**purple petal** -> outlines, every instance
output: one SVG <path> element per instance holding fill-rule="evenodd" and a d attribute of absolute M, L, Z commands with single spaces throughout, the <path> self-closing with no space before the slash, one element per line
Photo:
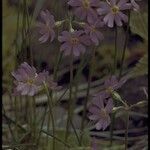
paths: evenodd
<path fill-rule="evenodd" d="M 45 34 L 39 38 L 39 40 L 42 44 L 43 43 L 47 41 L 49 37 L 49 33 L 47 33 Z"/>
<path fill-rule="evenodd" d="M 114 26 L 114 22 L 115 16 L 113 15 L 112 14 L 110 18 L 109 16 L 108 25 L 108 27 L 113 27 Z"/>
<path fill-rule="evenodd" d="M 120 0 L 117 5 L 117 6 L 121 7 L 120 6 L 125 4 L 129 1 L 127 0 Z"/>
<path fill-rule="evenodd" d="M 97 19 L 97 15 L 95 10 L 91 8 L 87 13 L 87 21 L 90 23 L 95 22 Z"/>
<path fill-rule="evenodd" d="M 60 51 L 64 51 L 68 50 L 71 51 L 71 45 L 67 42 L 65 42 L 65 43 L 61 45 L 60 50 Z"/>
<path fill-rule="evenodd" d="M 95 7 L 99 7 L 100 5 L 100 1 L 98 0 L 92 0 L 90 4 L 90 6 Z"/>
<path fill-rule="evenodd" d="M 99 114 L 100 110 L 99 108 L 98 110 L 98 107 L 91 106 L 90 108 L 89 106 L 89 110 L 88 108 L 89 112 L 90 112 L 94 114 Z"/>
<path fill-rule="evenodd" d="M 91 120 L 98 120 L 99 118 L 99 116 L 97 115 L 91 115 L 87 117 Z"/>
<path fill-rule="evenodd" d="M 102 127 L 102 121 L 101 120 L 97 122 L 95 126 L 97 130 L 100 130 Z"/>
<path fill-rule="evenodd" d="M 30 90 L 30 86 L 26 85 L 23 90 L 22 89 L 21 95 L 27 95 Z"/>
<path fill-rule="evenodd" d="M 118 13 L 118 14 L 124 22 L 128 22 L 128 17 L 124 14 L 121 12 Z"/>
<path fill-rule="evenodd" d="M 83 44 L 79 44 L 76 46 L 79 51 L 83 53 L 86 51 L 85 46 L 81 45 Z"/>
<path fill-rule="evenodd" d="M 102 108 L 104 108 L 104 101 L 101 95 L 99 93 L 98 95 L 94 97 L 92 103 L 94 104 L 101 109 Z"/>
<path fill-rule="evenodd" d="M 113 27 L 114 23 L 114 15 L 113 15 L 110 13 L 108 14 L 103 18 L 105 19 L 103 19 L 105 24 L 108 24 L 109 27 Z"/>
<path fill-rule="evenodd" d="M 91 45 L 91 41 L 89 37 L 90 36 L 84 35 L 83 34 L 80 38 L 80 41 L 85 45 L 90 46 Z"/>
<path fill-rule="evenodd" d="M 108 116 L 104 121 L 103 119 L 102 125 L 102 129 L 105 130 L 108 126 L 110 123 L 110 117 Z"/>
<path fill-rule="evenodd" d="M 68 3 L 68 5 L 75 7 L 77 6 L 81 6 L 82 4 L 81 0 L 70 0 Z"/>
<path fill-rule="evenodd" d="M 97 31 L 95 32 L 99 40 L 103 40 L 104 38 L 103 34 L 101 32 Z"/>
<path fill-rule="evenodd" d="M 35 88 L 36 87 L 31 86 L 30 90 L 28 94 L 30 96 L 32 96 L 36 93 Z"/>
<path fill-rule="evenodd" d="M 119 8 L 120 10 L 124 10 L 131 9 L 132 5 L 128 3 L 125 4 L 120 6 Z"/>
<path fill-rule="evenodd" d="M 86 11 L 82 9 L 84 8 L 81 7 L 77 7 L 79 8 L 74 9 L 74 14 L 82 20 L 84 20 L 86 17 Z"/>
<path fill-rule="evenodd" d="M 78 45 L 74 45 L 76 46 L 73 46 L 73 52 L 74 56 L 78 56 L 77 57 L 80 55 L 80 48 L 79 50 Z"/>
<path fill-rule="evenodd" d="M 52 42 L 53 41 L 55 37 L 55 33 L 54 30 L 51 30 L 50 36 L 51 36 L 50 42 L 51 41 Z"/>
<path fill-rule="evenodd" d="M 107 112 L 110 113 L 112 112 L 113 106 L 113 100 L 110 98 L 107 103 L 105 109 L 106 107 Z"/>
<path fill-rule="evenodd" d="M 115 22 L 117 26 L 122 26 L 122 23 L 121 18 L 117 13 L 115 16 Z"/>
<path fill-rule="evenodd" d="M 139 10 L 140 9 L 139 5 L 134 1 L 136 0 L 131 0 L 131 3 L 134 8 L 134 10 Z"/>
<path fill-rule="evenodd" d="M 116 5 L 116 0 L 110 0 L 110 4 L 113 6 Z"/>
<path fill-rule="evenodd" d="M 99 41 L 95 32 L 91 32 L 90 35 L 90 37 L 93 42 L 96 46 L 99 44 Z"/>

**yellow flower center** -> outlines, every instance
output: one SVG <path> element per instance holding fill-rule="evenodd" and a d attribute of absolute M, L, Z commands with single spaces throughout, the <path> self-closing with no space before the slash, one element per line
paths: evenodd
<path fill-rule="evenodd" d="M 34 83 L 34 79 L 28 79 L 27 81 L 27 85 L 28 84 L 30 85 Z"/>
<path fill-rule="evenodd" d="M 119 9 L 119 7 L 115 5 L 115 7 L 114 5 L 111 9 L 114 14 L 118 13 Z"/>
<path fill-rule="evenodd" d="M 90 6 L 90 4 L 89 0 L 82 0 L 83 7 L 86 9 L 88 9 Z"/>
<path fill-rule="evenodd" d="M 91 26 L 91 30 L 92 32 L 96 32 L 96 30 L 95 26 Z"/>
<path fill-rule="evenodd" d="M 35 79 L 37 76 L 39 74 L 35 73 L 35 76 L 32 78 L 28 78 L 27 83 L 28 84 L 30 85 L 34 84 L 35 80 Z M 35 77 L 35 78 L 34 78 L 34 77 Z"/>
<path fill-rule="evenodd" d="M 113 90 L 112 87 L 108 87 L 106 90 L 106 93 L 107 91 L 110 95 L 111 94 Z"/>
<path fill-rule="evenodd" d="M 79 40 L 80 39 L 73 37 L 75 38 L 71 38 L 71 42 L 73 45 L 78 44 Z"/>

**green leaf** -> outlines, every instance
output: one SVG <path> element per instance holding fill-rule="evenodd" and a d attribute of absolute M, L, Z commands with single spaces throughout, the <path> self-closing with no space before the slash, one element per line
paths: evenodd
<path fill-rule="evenodd" d="M 146 53 L 139 61 L 136 65 L 132 70 L 129 75 L 131 78 L 138 77 L 138 76 L 147 75 L 148 73 L 148 54 Z"/>
<path fill-rule="evenodd" d="M 137 34 L 139 35 L 147 41 L 148 41 L 148 15 L 147 13 L 133 12 L 131 14 L 131 19 L 130 24 L 131 30 L 132 32 Z"/>

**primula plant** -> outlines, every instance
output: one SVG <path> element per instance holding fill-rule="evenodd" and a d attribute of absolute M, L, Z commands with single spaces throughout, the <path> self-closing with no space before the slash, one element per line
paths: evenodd
<path fill-rule="evenodd" d="M 142 7 L 148 3 L 136 0 L 68 0 L 59 2 L 52 0 L 52 2 L 45 1 L 30 2 L 26 0 L 17 1 L 17 15 L 16 26 L 17 24 L 16 37 L 14 40 L 14 59 L 8 61 L 14 61 L 14 69 L 9 70 L 9 89 L 6 85 L 3 91 L 3 108 L 2 112 L 3 118 L 3 149 L 42 150 L 125 150 L 144 150 L 148 149 L 147 138 L 147 104 L 148 100 L 147 87 L 147 43 L 145 23 Z M 135 14 L 144 21 L 138 21 L 144 29 L 144 34 L 141 29 L 138 33 L 134 18 Z M 130 38 L 139 37 L 143 42 L 136 47 Z M 136 53 L 139 52 L 139 45 L 141 46 L 142 51 L 138 60 Z M 133 45 L 134 49 L 129 49 L 130 45 Z M 65 8 L 64 12 L 59 11 Z M 5 75 L 5 66 L 3 70 Z"/>

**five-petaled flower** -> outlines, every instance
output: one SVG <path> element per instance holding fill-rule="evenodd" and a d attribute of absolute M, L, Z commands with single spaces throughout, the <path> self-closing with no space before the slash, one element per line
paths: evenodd
<path fill-rule="evenodd" d="M 17 70 L 12 72 L 12 75 L 15 79 L 14 83 L 16 87 L 15 86 L 14 93 L 16 95 L 25 95 L 32 96 L 36 94 L 41 90 L 43 89 L 43 83 L 45 82 L 50 89 L 55 89 L 57 85 L 57 84 L 53 82 L 53 81 L 49 76 L 48 72 L 44 71 L 39 73 L 39 74 L 37 73 L 35 68 L 33 67 L 32 67 L 25 62 L 21 64 Z"/>
<path fill-rule="evenodd" d="M 40 42 L 43 43 L 44 43 L 50 39 L 51 43 L 54 39 L 55 37 L 54 26 L 55 28 L 55 23 L 54 16 L 50 14 L 51 13 L 47 10 L 43 11 L 41 11 L 40 16 L 42 20 L 40 21 L 42 22 L 38 22 L 37 27 L 39 27 L 39 33 L 42 35 L 39 39 Z"/>
<path fill-rule="evenodd" d="M 103 87 L 104 90 L 103 90 L 100 92 L 94 95 L 97 96 L 98 96 L 98 95 L 103 97 L 104 99 L 107 98 L 111 97 L 113 95 L 111 95 L 113 91 L 117 90 L 118 89 L 126 82 L 128 78 L 126 76 L 121 78 L 119 81 L 116 76 L 112 75 L 114 76 L 110 76 L 107 80 L 105 80 Z"/>
<path fill-rule="evenodd" d="M 95 126 L 97 130 L 103 129 L 104 131 L 107 128 L 110 123 L 110 118 L 109 114 L 112 112 L 113 106 L 113 102 L 111 98 L 108 99 L 106 104 L 105 106 L 104 98 L 100 95 L 99 95 L 95 97 L 94 98 L 92 102 L 92 104 L 89 108 L 89 113 L 90 111 L 91 115 L 89 115 L 89 119 L 94 121 L 96 122 Z"/>
<path fill-rule="evenodd" d="M 128 18 L 127 15 L 125 15 L 122 11 L 131 9 L 132 6 L 131 3 L 128 3 L 127 0 L 119 0 L 119 2 L 116 1 L 118 0 L 111 0 L 108 2 L 101 2 L 100 8 L 97 9 L 98 14 L 101 15 L 105 15 L 103 19 L 106 25 L 107 23 L 108 27 L 112 27 L 110 28 L 114 27 L 114 23 L 115 24 L 118 26 L 122 26 L 123 25 L 122 21 L 123 22 L 127 23 L 128 22 Z"/>
<path fill-rule="evenodd" d="M 80 30 L 79 31 L 75 31 L 71 32 L 65 31 L 62 32 L 61 36 L 58 37 L 58 40 L 63 43 L 60 48 L 60 51 L 64 51 L 64 55 L 71 55 L 71 53 L 75 56 L 79 56 L 80 54 L 85 52 L 86 48 L 85 49 L 85 45 L 88 46 L 91 44 L 91 39 L 90 41 L 89 36 L 85 35 L 84 32 L 85 31 Z"/>
<path fill-rule="evenodd" d="M 93 43 L 97 46 L 99 43 L 99 41 L 103 40 L 104 36 L 103 38 L 103 34 L 99 31 L 100 28 L 104 26 L 104 22 L 100 19 L 102 18 L 98 18 L 95 22 L 92 22 L 88 24 L 85 24 L 84 29 L 86 34 L 89 35 L 90 38 Z"/>
<path fill-rule="evenodd" d="M 82 20 L 88 19 L 86 20 L 89 22 L 96 20 L 98 15 L 97 16 L 96 9 L 97 8 L 98 8 L 100 4 L 100 1 L 98 0 L 71 0 L 67 3 L 74 8 L 73 9 L 74 14 Z"/>

